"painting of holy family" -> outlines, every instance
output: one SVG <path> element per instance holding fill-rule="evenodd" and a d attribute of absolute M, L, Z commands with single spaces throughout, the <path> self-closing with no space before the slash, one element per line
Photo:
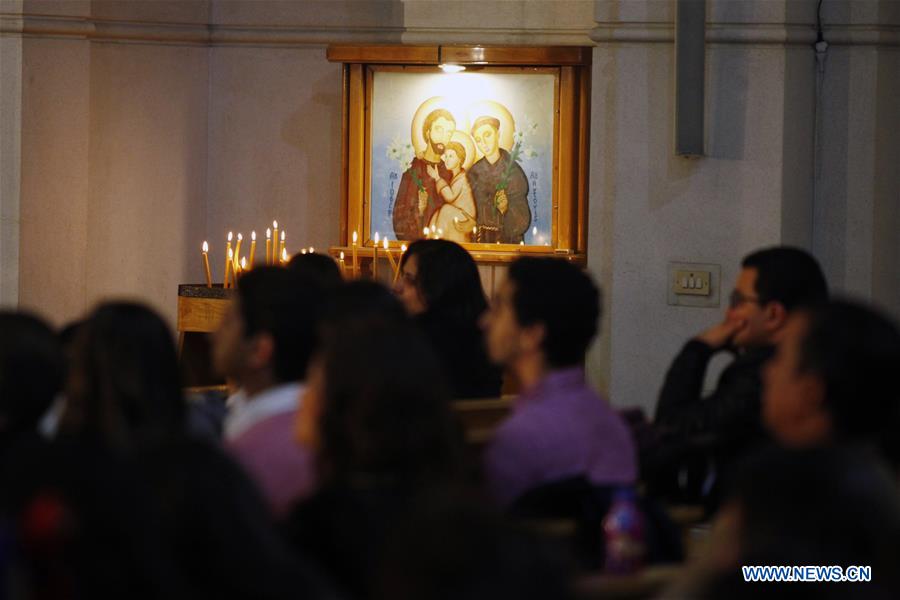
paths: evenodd
<path fill-rule="evenodd" d="M 395 240 L 412 240 L 421 238 L 426 227 L 441 237 L 461 243 L 491 243 L 548 246 L 552 244 L 555 89 L 555 74 L 543 72 L 490 73 L 480 72 L 445 73 L 375 70 L 370 117 L 370 231 Z"/>

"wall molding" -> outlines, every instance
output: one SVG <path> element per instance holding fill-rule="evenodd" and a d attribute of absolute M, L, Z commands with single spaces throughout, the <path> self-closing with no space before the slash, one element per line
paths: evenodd
<path fill-rule="evenodd" d="M 465 29 L 418 27 L 365 27 L 218 25 L 123 21 L 73 17 L 9 14 L 0 14 L 0 34 L 42 37 L 87 39 L 99 42 L 146 43 L 224 46 L 232 45 L 323 46 L 333 43 L 405 43 L 416 44 L 477 43 L 549 45 L 588 45 L 673 43 L 675 26 L 670 22 L 633 22 L 599 23 L 592 29 L 571 28 L 563 29 L 541 28 L 526 29 L 502 28 Z M 815 29 L 811 24 L 707 23 L 706 42 L 713 44 L 763 45 L 812 45 L 815 40 Z M 832 45 L 900 47 L 900 26 L 873 24 L 859 25 L 833 25 L 825 27 L 825 39 Z"/>
<path fill-rule="evenodd" d="M 778 24 L 706 23 L 706 42 L 712 44 L 764 45 L 812 45 L 816 39 L 815 26 L 803 24 Z M 601 23 L 592 30 L 590 39 L 600 45 L 622 44 L 673 43 L 675 34 L 674 24 L 657 22 Z M 835 25 L 823 27 L 825 40 L 831 45 L 900 47 L 900 26 L 870 24 L 865 25 Z"/>

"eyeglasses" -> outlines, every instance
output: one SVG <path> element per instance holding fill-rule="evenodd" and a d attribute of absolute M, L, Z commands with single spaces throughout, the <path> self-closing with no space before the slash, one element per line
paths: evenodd
<path fill-rule="evenodd" d="M 743 294 L 737 290 L 733 290 L 729 297 L 729 304 L 730 308 L 735 308 L 740 305 L 744 303 L 749 302 L 760 303 L 760 297 L 747 296 Z"/>

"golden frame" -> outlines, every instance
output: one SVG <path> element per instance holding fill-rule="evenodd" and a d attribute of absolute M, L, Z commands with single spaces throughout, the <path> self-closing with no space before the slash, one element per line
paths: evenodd
<path fill-rule="evenodd" d="M 586 47 L 383 46 L 332 45 L 327 50 L 328 60 L 343 63 L 343 101 L 340 247 L 332 249 L 334 254 L 349 250 L 353 231 L 360 232 L 360 256 L 372 254 L 373 234 L 370 230 L 371 150 L 370 108 L 372 104 L 373 74 L 376 70 L 433 71 L 441 61 L 470 65 L 490 73 L 542 72 L 555 74 L 552 179 L 552 241 L 550 246 L 523 246 L 511 244 L 464 243 L 478 263 L 506 263 L 524 254 L 563 256 L 583 265 L 586 260 L 590 111 L 590 79 L 591 49 Z M 399 242 L 390 241 L 391 250 L 396 253 Z"/>

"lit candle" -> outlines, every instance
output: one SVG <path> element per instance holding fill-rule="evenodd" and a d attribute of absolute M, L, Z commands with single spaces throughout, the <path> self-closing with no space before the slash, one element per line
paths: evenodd
<path fill-rule="evenodd" d="M 392 281 L 396 281 L 397 278 L 398 264 L 394 259 L 389 249 L 389 242 L 387 236 L 383 240 L 383 248 L 387 256 L 394 275 Z"/>
<path fill-rule="evenodd" d="M 251 232 L 251 237 L 250 254 L 249 263 L 252 269 L 254 263 L 255 258 L 256 240 L 256 235 L 255 230 Z"/>
<path fill-rule="evenodd" d="M 315 252 L 314 247 L 311 246 L 309 249 L 309 253 L 312 254 Z"/>
<path fill-rule="evenodd" d="M 374 255 L 373 253 L 372 272 L 373 280 L 377 280 L 378 253 L 378 249 L 380 240 L 379 232 L 375 232 L 373 247 Z"/>
<path fill-rule="evenodd" d="M 429 227 L 425 227 L 423 230 L 423 234 L 425 238 L 425 239 L 429 239 L 430 235 L 430 231 Z"/>
<path fill-rule="evenodd" d="M 207 282 L 207 287 L 210 288 L 212 287 L 211 274 L 209 262 L 208 257 L 208 244 L 205 240 L 202 245 L 202 257 L 204 265 L 206 278 Z"/>
<path fill-rule="evenodd" d="M 475 242 L 477 241 L 477 226 L 474 226 L 472 230 L 472 241 Z"/>
<path fill-rule="evenodd" d="M 231 286 L 232 288 L 235 282 L 232 282 L 229 276 L 233 270 L 233 249 L 228 246 L 227 251 L 226 267 L 225 278 L 225 282 L 224 287 L 229 287 L 229 282 L 231 282 Z"/>
<path fill-rule="evenodd" d="M 241 257 L 240 262 L 240 269 L 242 276 L 244 273 L 247 269 L 247 258 L 245 257 Z"/>
<path fill-rule="evenodd" d="M 357 249 L 358 236 L 356 231 L 353 231 L 352 238 L 352 273 L 353 277 L 358 277 Z"/>
<path fill-rule="evenodd" d="M 282 264 L 286 264 L 288 262 L 289 258 L 286 248 L 282 248 L 281 253 L 281 260 Z"/>
<path fill-rule="evenodd" d="M 397 264 L 398 266 L 395 275 L 393 283 L 396 284 L 397 279 L 399 278 L 400 272 L 400 268 L 402 264 L 402 260 L 407 248 L 406 244 L 401 244 L 400 249 L 400 255 Z"/>
<path fill-rule="evenodd" d="M 307 249 L 301 249 L 301 253 L 302 255 L 306 255 L 307 253 Z"/>
<path fill-rule="evenodd" d="M 231 242 L 233 238 L 233 232 L 229 231 L 227 236 L 226 251 L 226 259 L 225 272 L 223 280 L 223 287 L 229 287 L 229 276 L 233 268 L 233 251 L 231 246 Z"/>
<path fill-rule="evenodd" d="M 271 229 L 267 227 L 266 234 L 266 251 L 265 264 L 270 265 L 272 261 L 271 238 Z"/>
<path fill-rule="evenodd" d="M 341 250 L 339 257 L 339 267 L 341 275 L 343 278 L 345 275 L 345 253 Z"/>
<path fill-rule="evenodd" d="M 279 234 L 277 220 L 273 220 L 273 233 L 272 264 L 275 264 L 279 257 L 278 245 L 279 243 Z"/>
<path fill-rule="evenodd" d="M 282 230 L 281 233 L 279 251 L 278 253 L 280 257 L 284 252 L 285 250 L 285 230 Z"/>
<path fill-rule="evenodd" d="M 237 242 L 235 246 L 234 255 L 234 269 L 236 273 L 240 265 L 239 260 L 240 252 L 243 238 L 241 233 L 237 233 Z"/>

